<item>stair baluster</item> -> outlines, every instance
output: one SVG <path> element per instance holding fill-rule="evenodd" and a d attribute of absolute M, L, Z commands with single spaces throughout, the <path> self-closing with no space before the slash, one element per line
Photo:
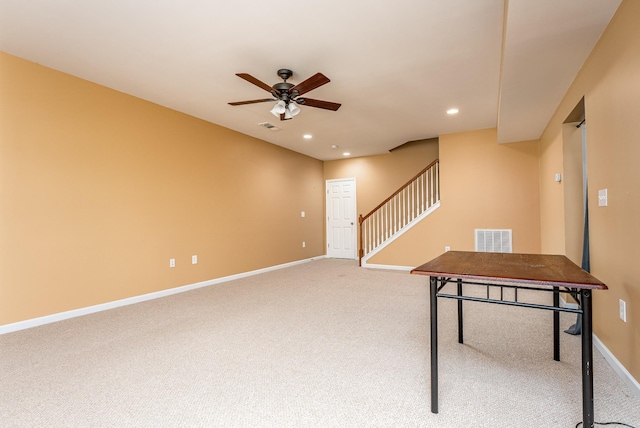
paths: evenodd
<path fill-rule="evenodd" d="M 407 227 L 411 222 L 430 209 L 439 202 L 439 162 L 437 158 L 429 165 L 366 215 L 359 215 L 359 264 L 362 265 L 362 259 Z"/>

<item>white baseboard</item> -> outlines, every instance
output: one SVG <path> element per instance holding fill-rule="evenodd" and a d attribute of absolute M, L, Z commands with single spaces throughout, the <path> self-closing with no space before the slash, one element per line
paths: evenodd
<path fill-rule="evenodd" d="M 366 268 L 377 269 L 391 270 L 410 271 L 416 267 L 404 266 L 387 265 L 379 264 L 370 264 L 363 261 L 362 266 L 362 267 Z"/>
<path fill-rule="evenodd" d="M 638 398 L 640 398 L 640 384 L 599 339 L 594 333 L 593 336 L 593 343 L 595 348 L 599 350 L 605 359 L 621 379 Z"/>
<path fill-rule="evenodd" d="M 593 344 L 596 349 L 598 349 L 608 363 L 616 373 L 635 395 L 640 398 L 640 384 L 599 339 L 594 333 L 593 336 Z M 575 303 L 568 303 L 560 296 L 560 305 L 563 307 L 569 307 L 577 309 L 579 304 Z"/>
<path fill-rule="evenodd" d="M 256 270 L 214 279 L 192 284 L 123 299 L 96 305 L 63 312 L 40 317 L 3 325 L 0 325 L 0 335 L 43 325 L 68 319 L 116 308 L 146 301 L 192 290 L 199 288 L 222 283 L 252 276 L 313 261 L 322 258 L 326 256 L 320 256 Z"/>
<path fill-rule="evenodd" d="M 578 309 L 579 307 L 577 303 L 567 303 L 562 296 L 561 294 L 560 296 L 560 306 L 562 307 L 569 308 Z"/>
<path fill-rule="evenodd" d="M 207 286 L 223 283 L 301 264 L 327 257 L 320 256 L 242 273 L 169 289 L 87 307 L 49 315 L 0 326 L 0 335 L 43 325 L 72 318 L 146 301 L 184 292 Z M 594 347 L 599 350 L 607 362 L 636 396 L 640 397 L 640 384 L 599 339 L 594 333 Z M 362 264 L 365 268 L 410 271 L 414 267 L 370 264 Z M 577 307 L 576 303 L 566 303 L 561 297 L 561 306 L 568 307 Z"/>

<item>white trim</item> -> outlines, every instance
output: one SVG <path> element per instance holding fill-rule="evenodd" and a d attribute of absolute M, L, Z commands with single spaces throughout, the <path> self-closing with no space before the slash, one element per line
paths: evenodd
<path fill-rule="evenodd" d="M 562 296 L 561 294 L 560 299 L 560 306 L 565 308 L 569 308 L 578 309 L 579 307 L 577 303 L 570 303 L 566 302 Z"/>
<path fill-rule="evenodd" d="M 619 361 L 595 334 L 593 334 L 593 343 L 595 348 L 599 350 L 605 359 L 620 378 L 639 399 L 640 397 L 640 384 L 631 374 Z"/>
<path fill-rule="evenodd" d="M 640 384 L 609 350 L 594 333 L 593 336 L 593 344 L 595 348 L 599 350 L 607 362 L 621 379 L 632 391 L 636 396 L 640 398 Z M 568 307 L 578 309 L 578 303 L 568 303 L 560 296 L 560 303 L 561 307 Z"/>
<path fill-rule="evenodd" d="M 223 277 L 169 289 L 114 301 L 96 305 L 58 313 L 8 324 L 0 325 L 0 335 L 68 319 L 103 311 L 142 302 L 188 291 L 203 287 L 222 283 L 256 275 L 309 262 L 318 259 L 325 258 L 325 256 L 319 256 L 310 258 L 242 273 Z"/>
<path fill-rule="evenodd" d="M 208 286 L 244 278 L 325 258 L 325 255 L 311 258 L 228 276 L 192 284 L 123 299 L 111 302 L 45 316 L 0 326 L 0 335 L 77 317 L 146 301 L 168 296 Z M 593 338 L 594 347 L 599 350 L 605 359 L 626 385 L 640 398 L 640 384 L 599 339 L 594 333 Z M 373 264 L 363 265 L 365 268 L 410 271 L 414 267 Z M 578 306 L 573 303 L 567 303 L 561 298 L 561 306 L 566 307 Z"/>
<path fill-rule="evenodd" d="M 406 266 L 387 265 L 379 264 L 368 264 L 364 263 L 363 262 L 362 267 L 366 268 L 375 269 L 393 270 L 406 271 L 410 271 L 416 267 Z"/>
<path fill-rule="evenodd" d="M 372 257 L 394 241 L 433 212 L 440 207 L 440 200 L 434 204 L 428 209 L 408 223 L 404 227 L 389 238 L 362 258 L 362 263 L 361 261 L 363 267 L 369 267 L 373 265 L 367 264 L 367 260 Z"/>

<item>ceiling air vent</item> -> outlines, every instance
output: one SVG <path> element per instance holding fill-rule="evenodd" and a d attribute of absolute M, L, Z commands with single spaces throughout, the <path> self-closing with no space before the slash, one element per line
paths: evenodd
<path fill-rule="evenodd" d="M 263 123 L 259 123 L 258 125 L 266 128 L 272 131 L 278 131 L 281 129 L 268 122 L 261 122 Z"/>
<path fill-rule="evenodd" d="M 475 250 L 479 252 L 489 252 L 508 253 L 512 253 L 512 230 L 510 229 L 503 230 L 493 229 L 475 229 Z"/>

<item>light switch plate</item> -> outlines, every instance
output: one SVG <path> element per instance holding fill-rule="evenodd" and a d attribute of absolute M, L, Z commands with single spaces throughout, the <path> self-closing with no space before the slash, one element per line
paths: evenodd
<path fill-rule="evenodd" d="M 626 323 L 627 322 L 626 309 L 626 303 L 624 300 L 620 299 L 619 300 L 619 315 L 621 320 Z"/>
<path fill-rule="evenodd" d="M 608 206 L 608 194 L 607 189 L 600 189 L 598 193 L 598 206 Z"/>

